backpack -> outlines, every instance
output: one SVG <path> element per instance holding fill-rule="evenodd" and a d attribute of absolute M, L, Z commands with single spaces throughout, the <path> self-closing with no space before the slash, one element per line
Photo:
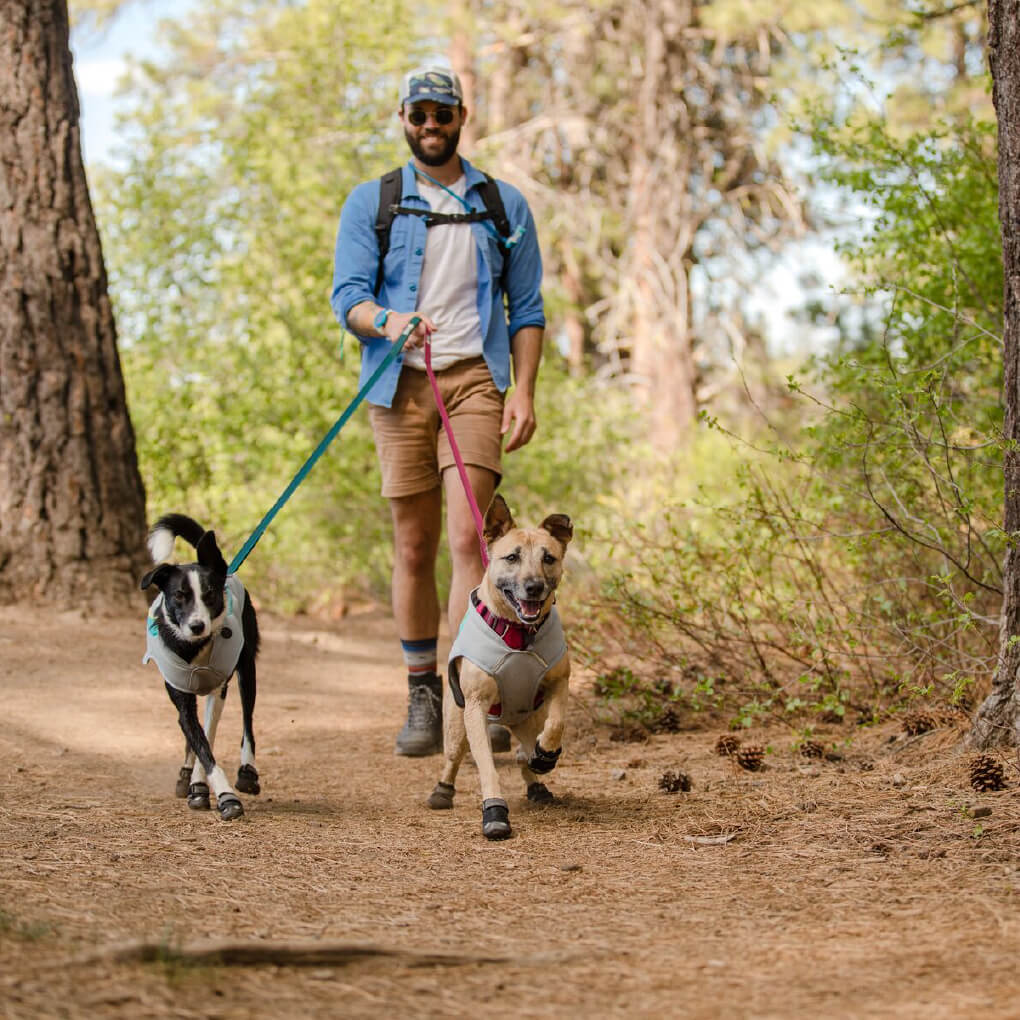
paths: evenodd
<path fill-rule="evenodd" d="M 496 181 L 488 173 L 479 189 L 485 211 L 457 213 L 435 213 L 427 209 L 403 206 L 399 204 L 402 192 L 402 168 L 398 168 L 383 175 L 380 179 L 380 197 L 375 229 L 379 250 L 378 269 L 373 293 L 378 295 L 383 281 L 385 257 L 389 249 L 392 223 L 396 215 L 407 214 L 417 216 L 425 220 L 426 227 L 448 223 L 469 223 L 492 219 L 504 253 L 503 267 L 499 282 L 500 288 L 506 293 L 505 283 L 508 264 L 506 255 L 510 247 L 511 228 Z"/>

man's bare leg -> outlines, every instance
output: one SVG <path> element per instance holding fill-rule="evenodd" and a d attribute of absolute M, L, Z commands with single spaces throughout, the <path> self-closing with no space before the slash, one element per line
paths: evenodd
<path fill-rule="evenodd" d="M 447 519 L 447 534 L 451 557 L 452 573 L 448 606 L 448 620 L 451 636 L 455 635 L 468 606 L 470 592 L 480 584 L 484 570 L 481 557 L 480 544 L 473 516 L 458 472 L 455 467 L 443 471 L 443 485 L 446 495 Z M 496 477 L 490 470 L 468 465 L 466 469 L 480 512 L 484 515 L 495 491 Z"/>
<path fill-rule="evenodd" d="M 448 605 L 448 617 L 451 639 L 455 636 L 469 604 L 470 593 L 481 581 L 484 572 L 479 536 L 458 470 L 454 467 L 444 470 L 443 479 L 447 509 L 447 532 L 452 564 L 452 575 Z M 485 468 L 467 465 L 466 470 L 479 510 L 483 514 L 491 501 L 496 487 L 496 475 Z M 508 751 L 510 747 L 510 734 L 507 728 L 491 723 L 488 730 L 493 751 Z"/>
<path fill-rule="evenodd" d="M 435 642 L 438 635 L 440 610 L 435 577 L 435 567 L 442 521 L 442 490 L 438 486 L 427 492 L 389 500 L 394 533 L 394 563 L 392 577 L 392 605 L 401 642 Z M 441 681 L 434 672 L 421 676 L 409 676 L 408 718 L 396 739 L 396 754 L 422 756 L 437 753 L 442 748 Z"/>

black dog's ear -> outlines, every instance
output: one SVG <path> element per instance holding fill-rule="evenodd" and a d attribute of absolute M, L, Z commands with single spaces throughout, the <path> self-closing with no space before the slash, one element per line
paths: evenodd
<path fill-rule="evenodd" d="M 162 563 L 143 576 L 140 583 L 141 590 L 144 590 L 154 584 L 163 590 L 169 575 L 177 568 L 173 564 Z"/>
<path fill-rule="evenodd" d="M 559 541 L 566 548 L 573 536 L 573 527 L 570 518 L 563 514 L 552 514 L 545 519 L 539 527 L 546 531 Z"/>
<path fill-rule="evenodd" d="M 227 574 L 227 565 L 217 545 L 214 531 L 206 531 L 199 540 L 196 549 L 199 564 L 208 568 L 215 573 L 225 575 Z"/>
<path fill-rule="evenodd" d="M 496 494 L 493 498 L 486 512 L 483 529 L 483 536 L 486 544 L 490 545 L 515 527 L 511 513 L 502 495 Z"/>

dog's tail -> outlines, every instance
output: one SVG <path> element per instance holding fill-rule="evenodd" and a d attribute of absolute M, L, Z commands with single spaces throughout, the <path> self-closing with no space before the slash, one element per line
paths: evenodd
<path fill-rule="evenodd" d="M 175 537 L 183 538 L 196 548 L 205 531 L 195 520 L 183 514 L 168 514 L 161 517 L 150 530 L 147 543 L 154 563 L 167 562 L 172 557 Z"/>

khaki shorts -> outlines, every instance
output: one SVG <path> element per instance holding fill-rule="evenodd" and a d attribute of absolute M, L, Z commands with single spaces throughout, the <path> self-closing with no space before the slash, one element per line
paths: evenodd
<path fill-rule="evenodd" d="M 427 373 L 406 366 L 401 373 L 391 408 L 369 404 L 369 415 L 382 475 L 382 495 L 387 498 L 408 497 L 440 486 L 442 471 L 456 464 L 437 407 Z M 499 479 L 501 475 L 501 429 L 504 398 L 494 383 L 483 357 L 476 357 L 455 364 L 435 373 L 459 451 L 465 464 L 489 469 Z"/>

